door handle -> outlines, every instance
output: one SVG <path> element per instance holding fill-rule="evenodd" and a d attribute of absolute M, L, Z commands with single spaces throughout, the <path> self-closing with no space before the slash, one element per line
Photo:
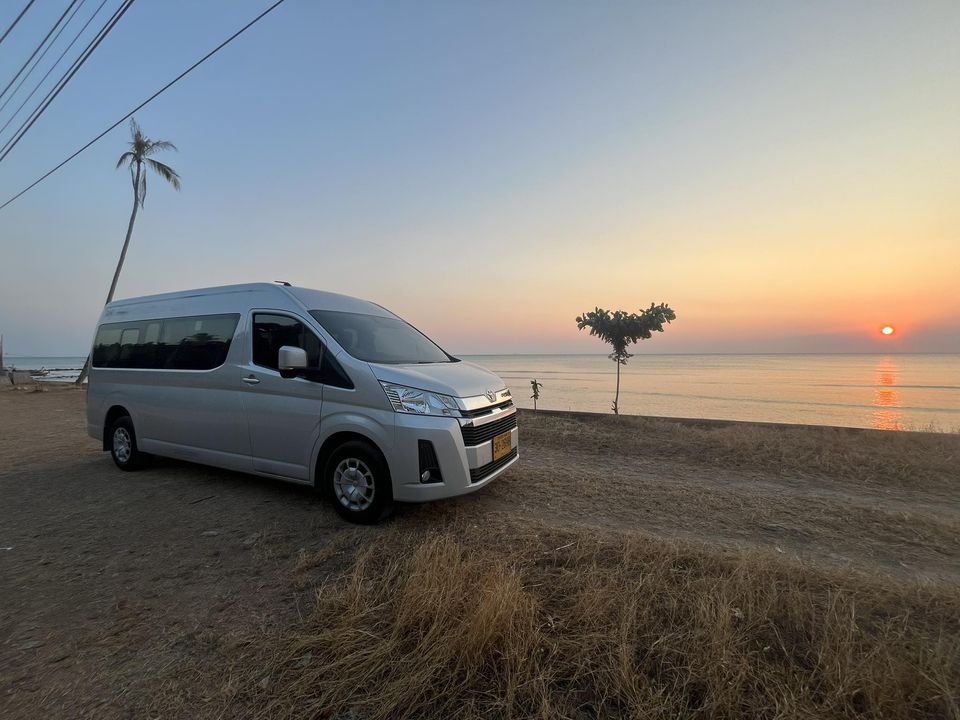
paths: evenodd
<path fill-rule="evenodd" d="M 260 383 L 259 379 L 252 375 L 242 378 L 243 382 L 249 385 L 255 385 Z"/>

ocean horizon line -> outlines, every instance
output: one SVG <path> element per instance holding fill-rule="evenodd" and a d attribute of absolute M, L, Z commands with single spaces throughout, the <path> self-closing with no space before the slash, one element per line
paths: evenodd
<path fill-rule="evenodd" d="M 924 356 L 941 356 L 960 355 L 960 351 L 953 352 L 949 351 L 853 351 L 849 352 L 831 351 L 809 352 L 764 352 L 760 351 L 746 352 L 656 352 L 640 351 L 632 353 L 632 357 L 647 356 L 675 357 L 716 356 L 725 357 L 748 356 Z M 509 352 L 489 353 L 455 352 L 453 356 L 482 357 L 607 357 L 610 353 L 538 352 Z M 4 352 L 5 359 L 29 359 L 40 358 L 49 359 L 86 358 L 87 353 L 82 353 L 59 355 L 36 353 L 14 353 Z"/>

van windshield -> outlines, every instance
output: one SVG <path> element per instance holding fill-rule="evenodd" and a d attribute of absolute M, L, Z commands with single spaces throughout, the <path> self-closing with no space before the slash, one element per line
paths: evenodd
<path fill-rule="evenodd" d="M 457 361 L 412 326 L 398 318 L 384 317 L 358 313 L 334 311 L 312 310 L 311 314 L 332 337 L 353 357 L 367 362 L 389 364 L 447 363 Z"/>

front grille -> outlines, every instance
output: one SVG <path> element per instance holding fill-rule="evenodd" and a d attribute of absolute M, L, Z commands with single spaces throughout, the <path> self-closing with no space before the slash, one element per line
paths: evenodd
<path fill-rule="evenodd" d="M 465 446 L 470 447 L 482 444 L 501 434 L 517 427 L 517 417 L 516 413 L 512 413 L 508 416 L 476 427 L 464 426 L 461 427 Z"/>
<path fill-rule="evenodd" d="M 481 408 L 473 410 L 460 410 L 462 416 L 468 418 L 474 418 L 486 416 L 498 409 L 505 409 L 513 406 L 513 401 L 510 399 Z"/>
<path fill-rule="evenodd" d="M 470 470 L 470 480 L 472 484 L 480 481 L 506 465 L 518 456 L 518 448 L 513 448 L 510 453 L 498 460 L 487 464 L 478 468 Z"/>

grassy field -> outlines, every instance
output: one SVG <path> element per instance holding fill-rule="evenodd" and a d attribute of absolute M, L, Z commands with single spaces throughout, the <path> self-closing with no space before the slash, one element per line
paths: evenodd
<path fill-rule="evenodd" d="M 378 527 L 348 527 L 307 490 L 186 463 L 158 460 L 141 473 L 120 473 L 83 433 L 82 392 L 0 393 L 0 501 L 0 561 L 0 716 L 7 718 L 304 718 L 356 720 L 396 718 L 960 718 L 960 507 L 957 502 L 960 436 L 521 413 L 522 462 L 483 491 L 454 501 L 398 508 L 395 518 Z"/>
<path fill-rule="evenodd" d="M 316 605 L 300 628 L 257 649 L 252 669 L 235 686 L 268 689 L 242 698 L 258 717 L 339 717 L 348 707 L 357 717 L 666 718 L 960 718 L 960 595 L 956 588 L 902 581 L 854 571 L 831 571 L 757 552 L 723 552 L 709 546 L 599 531 L 566 531 L 544 524 L 502 522 L 491 527 L 463 517 L 441 533 L 397 528 L 374 550 L 359 551 L 349 569 L 335 572 L 316 588 Z M 955 436 L 853 432 L 832 428 L 790 428 L 740 424 L 722 425 L 526 413 L 524 441 L 538 445 L 574 447 L 641 459 L 678 458 L 709 465 L 826 475 L 847 486 L 903 486 L 957 493 L 958 442 Z M 301 558 L 296 570 L 302 582 L 308 568 L 328 568 L 336 554 L 327 549 Z"/>
<path fill-rule="evenodd" d="M 584 532 L 562 532 L 542 527 L 485 528 L 463 522 L 442 532 L 395 530 L 383 543 L 390 551 L 360 550 L 346 569 L 337 558 L 346 548 L 300 557 L 297 576 L 319 578 L 312 610 L 293 631 L 250 639 L 234 648 L 223 683 L 226 716 L 241 708 L 257 718 L 347 717 L 370 718 L 621 718 L 957 718 L 960 687 L 960 596 L 956 590 L 853 574 L 825 572 L 754 553 L 723 554 L 679 543 Z"/>

